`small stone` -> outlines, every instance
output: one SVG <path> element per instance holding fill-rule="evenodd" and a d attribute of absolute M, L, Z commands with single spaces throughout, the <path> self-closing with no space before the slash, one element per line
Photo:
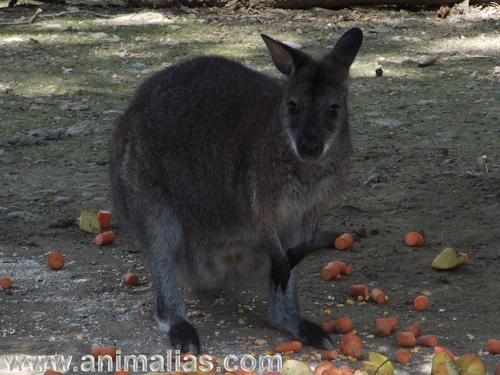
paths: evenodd
<path fill-rule="evenodd" d="M 54 202 L 57 204 L 65 204 L 71 202 L 71 197 L 62 196 L 58 196 L 60 197 L 55 198 Z"/>
<path fill-rule="evenodd" d="M 20 218 L 28 221 L 32 221 L 35 222 L 40 220 L 40 216 L 26 211 L 16 211 L 8 214 L 8 218 L 12 219 L 16 218 Z"/>

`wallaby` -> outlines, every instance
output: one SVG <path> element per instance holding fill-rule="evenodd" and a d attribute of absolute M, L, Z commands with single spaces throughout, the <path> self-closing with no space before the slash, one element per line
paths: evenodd
<path fill-rule="evenodd" d="M 302 318 L 298 307 L 296 285 L 296 266 L 307 253 L 316 248 L 333 244 L 336 237 L 332 231 L 316 231 L 319 218 L 338 192 L 345 176 L 351 151 L 347 102 L 349 69 L 361 46 L 363 35 L 359 28 L 352 28 L 340 38 L 331 52 L 317 61 L 304 52 L 262 35 L 274 63 L 284 77 L 279 79 L 265 75 L 226 58 L 210 56 L 194 58 L 162 70 L 145 81 L 138 89 L 125 112 L 117 122 L 110 144 L 110 169 L 116 212 L 141 247 L 147 250 L 156 296 L 156 312 L 160 328 L 168 333 L 172 346 L 184 352 L 198 352 L 200 345 L 197 332 L 187 320 L 177 284 L 177 275 L 181 274 L 195 288 L 211 288 L 222 285 L 235 285 L 251 275 L 269 280 L 268 319 L 273 326 L 287 331 L 305 344 L 320 348 L 332 348 L 331 338 L 319 325 Z"/>

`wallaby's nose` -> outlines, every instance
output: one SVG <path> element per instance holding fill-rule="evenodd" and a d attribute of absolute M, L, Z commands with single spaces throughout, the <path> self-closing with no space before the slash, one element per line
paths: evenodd
<path fill-rule="evenodd" d="M 320 145 L 318 141 L 314 140 L 303 140 L 301 143 L 301 147 L 303 154 L 310 156 L 316 156 L 319 150 Z"/>

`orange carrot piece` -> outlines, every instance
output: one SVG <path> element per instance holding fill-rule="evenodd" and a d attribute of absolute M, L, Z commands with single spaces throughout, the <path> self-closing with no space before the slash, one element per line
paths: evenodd
<path fill-rule="evenodd" d="M 414 306 L 417 311 L 422 311 L 426 310 L 429 306 L 429 300 L 427 297 L 422 295 L 415 298 L 414 302 Z"/>
<path fill-rule="evenodd" d="M 334 368 L 332 368 L 324 370 L 321 374 L 322 375 L 342 375 L 342 372 L 336 367 Z"/>
<path fill-rule="evenodd" d="M 402 364 L 405 364 L 411 361 L 411 355 L 407 350 L 403 349 L 398 349 L 395 353 L 395 361 Z"/>
<path fill-rule="evenodd" d="M 391 333 L 393 333 L 396 331 L 397 323 L 397 319 L 395 318 L 390 317 L 388 318 L 380 318 L 375 320 L 377 326 L 379 321 L 385 321 L 390 323 L 391 327 Z"/>
<path fill-rule="evenodd" d="M 495 375 L 500 375 L 500 366 L 499 364 L 494 374 Z"/>
<path fill-rule="evenodd" d="M 341 371 L 342 375 L 351 375 L 353 374 L 353 370 L 350 366 L 346 365 L 342 365 L 339 369 Z"/>
<path fill-rule="evenodd" d="M 54 270 L 57 270 L 62 269 L 65 263 L 65 259 L 63 255 L 59 252 L 50 252 L 47 258 L 47 263 L 50 268 Z"/>
<path fill-rule="evenodd" d="M 114 232 L 110 231 L 106 232 L 104 232 L 99 234 L 95 236 L 94 240 L 94 244 L 98 246 L 104 245 L 110 243 L 111 243 L 115 240 L 115 236 Z"/>
<path fill-rule="evenodd" d="M 376 332 L 379 337 L 386 337 L 390 335 L 391 334 L 392 326 L 390 322 L 384 319 L 377 319 L 376 322 Z"/>
<path fill-rule="evenodd" d="M 10 289 L 12 284 L 10 279 L 6 277 L 0 279 L 0 287 L 3 289 Z"/>
<path fill-rule="evenodd" d="M 346 274 L 346 275 L 350 274 L 352 270 L 351 266 L 343 262 L 337 261 L 333 262 L 337 264 L 340 266 L 340 270 L 341 274 Z"/>
<path fill-rule="evenodd" d="M 281 375 L 281 372 L 277 371 L 270 371 L 266 372 L 263 372 L 262 375 Z"/>
<path fill-rule="evenodd" d="M 359 360 L 363 358 L 363 346 L 358 343 L 358 342 L 354 340 L 350 340 L 345 344 L 343 352 L 346 356 L 350 356 L 358 359 Z"/>
<path fill-rule="evenodd" d="M 321 355 L 321 360 L 324 361 L 330 361 L 335 360 L 337 359 L 339 355 L 337 351 L 338 350 L 325 350 Z"/>
<path fill-rule="evenodd" d="M 424 335 L 426 336 L 421 336 L 418 341 L 418 343 L 420 346 L 427 347 L 436 347 L 438 344 L 438 339 L 436 335 Z"/>
<path fill-rule="evenodd" d="M 464 263 L 467 263 L 468 259 L 468 257 L 469 257 L 467 253 L 460 252 L 459 255 L 464 259 Z"/>
<path fill-rule="evenodd" d="M 99 221 L 101 229 L 109 228 L 111 225 L 111 221 L 112 213 L 108 211 L 98 211 L 97 217 Z"/>
<path fill-rule="evenodd" d="M 366 285 L 352 285 L 350 289 L 350 296 L 354 298 L 358 297 L 359 296 L 366 297 L 368 294 L 368 286 Z"/>
<path fill-rule="evenodd" d="M 126 285 L 134 286 L 138 284 L 138 277 L 136 274 L 129 272 L 128 272 L 123 275 L 123 280 Z"/>
<path fill-rule="evenodd" d="M 385 302 L 385 295 L 380 289 L 376 288 L 377 289 L 373 289 L 371 293 L 371 299 L 375 301 L 376 303 L 381 304 Z"/>
<path fill-rule="evenodd" d="M 128 371 L 122 370 L 118 370 L 120 371 L 116 371 L 115 370 L 114 375 L 130 375 L 130 372 Z"/>
<path fill-rule="evenodd" d="M 348 233 L 346 233 L 338 237 L 335 241 L 335 247 L 339 250 L 346 250 L 351 247 L 354 241 L 352 236 Z"/>
<path fill-rule="evenodd" d="M 48 371 L 45 371 L 43 375 L 64 375 L 60 372 L 50 370 L 46 370 Z"/>
<path fill-rule="evenodd" d="M 243 370 L 241 367 L 238 367 L 233 373 L 233 375 L 255 375 L 255 371 L 254 370 L 248 371 Z"/>
<path fill-rule="evenodd" d="M 492 354 L 500 354 L 500 340 L 494 339 L 489 339 L 487 342 L 487 350 Z"/>
<path fill-rule="evenodd" d="M 322 375 L 322 374 L 325 370 L 334 369 L 337 367 L 332 363 L 330 361 L 324 360 L 326 361 L 322 361 L 315 369 L 315 375 Z"/>
<path fill-rule="evenodd" d="M 323 280 L 327 281 L 330 280 L 340 274 L 341 270 L 340 269 L 340 265 L 335 262 L 331 262 L 327 264 L 327 265 L 321 272 L 321 276 Z"/>
<path fill-rule="evenodd" d="M 355 342 L 362 347 L 363 347 L 363 343 L 360 338 L 356 335 L 352 334 L 346 334 L 348 335 L 344 336 L 340 342 L 339 346 L 341 351 L 344 352 L 344 349 L 347 343 L 351 342 L 349 341 L 353 341 Z"/>
<path fill-rule="evenodd" d="M 110 356 L 114 361 L 116 358 L 116 348 L 114 347 L 97 347 L 97 346 L 92 348 L 91 355 L 95 358 L 93 359 L 98 360 L 98 357 L 106 356 Z"/>
<path fill-rule="evenodd" d="M 416 338 L 417 337 L 420 336 L 421 332 L 421 328 L 420 325 L 417 324 L 408 326 L 405 331 L 410 332 L 412 332 Z"/>
<path fill-rule="evenodd" d="M 423 246 L 424 242 L 424 238 L 423 237 L 420 233 L 414 232 L 410 232 L 406 235 L 405 240 L 405 242 L 407 246 L 414 247 L 419 247 Z"/>
<path fill-rule="evenodd" d="M 402 347 L 415 347 L 416 345 L 416 340 L 414 335 L 410 332 L 401 332 L 397 334 L 396 335 L 396 340 L 398 345 Z"/>
<path fill-rule="evenodd" d="M 352 331 L 353 327 L 352 321 L 347 317 L 342 317 L 334 321 L 322 323 L 322 328 L 328 333 L 336 333 L 345 334 L 351 331 Z"/>
<path fill-rule="evenodd" d="M 297 341 L 290 341 L 292 342 L 287 342 L 279 345 L 273 350 L 278 353 L 282 353 L 289 352 L 298 353 L 302 350 L 302 346 L 301 342 Z"/>

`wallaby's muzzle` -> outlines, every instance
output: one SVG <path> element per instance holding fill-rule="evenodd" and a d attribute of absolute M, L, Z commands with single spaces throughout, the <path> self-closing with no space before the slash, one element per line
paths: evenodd
<path fill-rule="evenodd" d="M 297 141 L 297 151 L 301 159 L 305 161 L 316 161 L 320 159 L 322 155 L 324 150 L 324 146 L 322 142 L 318 139 L 312 138 L 306 138 Z"/>

